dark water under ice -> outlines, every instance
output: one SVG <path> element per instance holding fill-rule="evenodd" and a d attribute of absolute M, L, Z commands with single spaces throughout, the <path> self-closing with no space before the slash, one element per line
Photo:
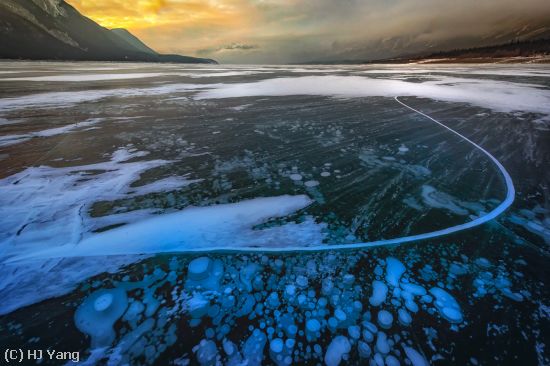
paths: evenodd
<path fill-rule="evenodd" d="M 241 364 L 359 364 L 511 364 L 548 365 L 549 296 L 547 285 L 550 236 L 550 68 L 543 66 L 261 66 L 209 67 L 100 63 L 4 63 L 0 63 L 0 277 L 0 344 L 13 348 L 76 351 L 91 364 Z M 499 160 L 510 174 L 517 192 L 512 206 L 495 220 L 468 231 L 424 241 L 359 250 L 331 250 L 308 253 L 284 253 L 284 248 L 368 242 L 436 231 L 482 217 L 503 202 L 507 190 L 499 170 L 482 152 L 449 131 L 394 101 L 394 96 L 481 145 Z M 242 247 L 282 248 L 282 253 L 232 253 Z M 184 253 L 214 247 L 229 250 L 225 252 Z M 46 359 L 42 364 L 61 364 Z"/>

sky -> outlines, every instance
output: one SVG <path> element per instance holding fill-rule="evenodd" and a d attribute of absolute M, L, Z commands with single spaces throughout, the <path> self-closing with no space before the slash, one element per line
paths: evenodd
<path fill-rule="evenodd" d="M 65 0 L 84 14 L 107 28 L 126 28 L 158 52 L 213 58 L 224 63 L 254 63 L 273 64 L 315 61 L 377 59 L 431 51 L 503 43 L 518 37 L 532 37 L 538 34 L 550 35 L 550 7 L 547 0 L 312 0 Z"/>

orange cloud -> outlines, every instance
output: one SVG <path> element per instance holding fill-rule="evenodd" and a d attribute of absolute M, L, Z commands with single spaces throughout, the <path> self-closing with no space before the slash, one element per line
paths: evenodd
<path fill-rule="evenodd" d="M 457 41 L 474 45 L 482 39 L 527 28 L 534 32 L 549 30 L 550 9 L 547 4 L 548 0 L 462 0 L 458 2 L 435 0 L 388 1 L 384 0 L 158 0 L 65 0 L 84 14 L 107 28 L 126 28 L 158 52 L 212 57 L 222 62 L 282 63 L 329 59 L 364 59 L 394 56 L 398 53 L 416 53 L 431 45 L 447 48 L 455 47 Z"/>
<path fill-rule="evenodd" d="M 139 37 L 146 43 L 157 50 L 163 52 L 181 52 L 194 55 L 198 49 L 203 49 L 207 46 L 216 46 L 227 43 L 227 36 L 233 41 L 243 41 L 240 37 L 245 33 L 257 19 L 259 14 L 247 0 L 100 0 L 66 0 L 83 14 L 107 28 L 126 28 Z"/>

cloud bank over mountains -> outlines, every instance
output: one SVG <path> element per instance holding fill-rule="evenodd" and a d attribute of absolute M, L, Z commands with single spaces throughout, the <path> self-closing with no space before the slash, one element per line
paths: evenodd
<path fill-rule="evenodd" d="M 222 62 L 241 63 L 282 63 L 312 61 L 374 59 L 434 50 L 468 47 L 502 43 L 517 39 L 527 39 L 550 35 L 550 8 L 546 0 L 467 0 L 457 1 L 425 0 L 179 0 L 145 0 L 138 2 L 127 0 L 68 0 L 86 15 L 107 27 L 126 27 L 148 44 L 165 53 L 180 53 L 215 58 Z"/>

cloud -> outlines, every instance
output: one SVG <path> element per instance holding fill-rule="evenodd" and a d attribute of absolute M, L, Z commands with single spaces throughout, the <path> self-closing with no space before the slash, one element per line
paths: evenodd
<path fill-rule="evenodd" d="M 237 43 L 233 43 L 228 45 L 220 47 L 221 50 L 248 50 L 260 48 L 256 45 Z"/>
<path fill-rule="evenodd" d="M 217 47 L 211 48 L 206 48 L 200 49 L 196 51 L 197 55 L 207 55 L 227 51 L 231 51 L 244 52 L 252 50 L 255 50 L 260 48 L 258 45 L 241 43 L 234 42 L 229 44 Z"/>
<path fill-rule="evenodd" d="M 280 63 L 337 59 L 368 59 L 394 56 L 405 53 L 503 42 L 517 34 L 526 35 L 542 30 L 550 35 L 550 8 L 545 0 L 463 0 L 459 1 L 441 0 L 190 0 L 66 0 L 88 16 L 109 28 L 125 27 L 158 51 L 194 55 L 213 54 L 220 62 Z"/>

